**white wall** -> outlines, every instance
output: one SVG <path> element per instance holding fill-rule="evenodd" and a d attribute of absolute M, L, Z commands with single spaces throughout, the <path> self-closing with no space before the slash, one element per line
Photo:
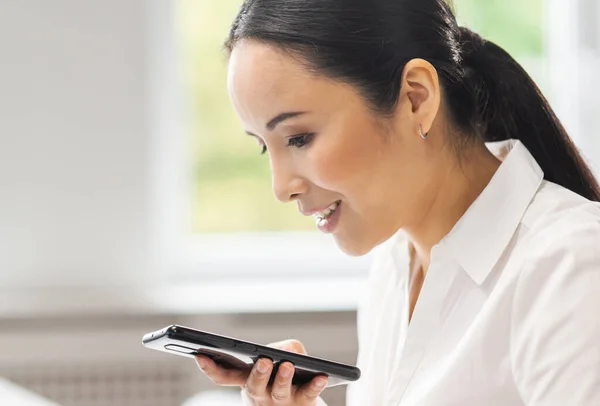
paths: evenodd
<path fill-rule="evenodd" d="M 600 176 L 600 122 L 597 117 L 600 112 L 600 84 L 598 80 L 600 69 L 600 30 L 598 26 L 600 19 L 600 6 L 597 0 L 546 0 L 547 19 L 546 34 L 549 58 L 548 65 L 552 89 L 551 102 L 567 129 L 596 171 Z"/>
<path fill-rule="evenodd" d="M 152 35 L 163 34 L 162 43 L 170 41 L 170 1 L 116 0 L 90 1 L 66 0 L 3 1 L 0 7 L 0 175 L 0 286 L 89 284 L 112 285 L 144 280 L 153 265 L 154 241 L 158 191 L 156 181 L 158 156 L 155 129 L 165 129 L 150 96 L 166 95 L 153 79 L 162 74 L 160 61 L 161 44 Z M 165 21 L 154 26 L 159 17 Z"/>
<path fill-rule="evenodd" d="M 580 51 L 579 63 L 581 79 L 581 123 L 580 128 L 582 141 L 581 146 L 593 161 L 594 168 L 600 177 L 600 84 L 599 80 L 600 76 L 600 0 L 580 0 L 579 14 L 581 22 L 579 25 Z"/>

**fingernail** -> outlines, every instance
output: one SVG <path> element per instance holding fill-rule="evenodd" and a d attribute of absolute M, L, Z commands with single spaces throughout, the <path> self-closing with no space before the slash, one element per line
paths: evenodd
<path fill-rule="evenodd" d="M 197 359 L 197 363 L 200 369 L 205 369 L 207 365 L 205 360 L 201 359 Z"/>
<path fill-rule="evenodd" d="M 319 379 L 315 381 L 314 386 L 319 389 L 321 389 L 326 386 L 327 381 L 324 379 Z"/>
<path fill-rule="evenodd" d="M 285 368 L 281 368 L 281 372 L 280 372 L 282 377 L 288 379 L 292 374 L 291 368 L 287 367 L 283 367 Z"/>
<path fill-rule="evenodd" d="M 267 372 L 268 368 L 266 361 L 259 361 L 257 365 L 257 371 L 262 374 L 266 372 Z"/>

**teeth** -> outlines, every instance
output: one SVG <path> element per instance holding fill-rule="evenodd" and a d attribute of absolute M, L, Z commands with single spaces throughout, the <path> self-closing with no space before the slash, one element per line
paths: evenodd
<path fill-rule="evenodd" d="M 334 202 L 328 209 L 332 211 L 333 211 L 338 207 L 339 203 L 340 202 Z"/>
<path fill-rule="evenodd" d="M 318 221 L 320 221 L 330 216 L 337 208 L 340 202 L 336 202 L 324 210 L 320 212 L 318 212 L 313 215 L 316 219 Z"/>

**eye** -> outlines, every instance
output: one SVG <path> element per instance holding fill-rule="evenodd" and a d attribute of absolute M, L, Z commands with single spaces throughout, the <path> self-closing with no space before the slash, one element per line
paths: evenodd
<path fill-rule="evenodd" d="M 305 146 L 309 144 L 313 139 L 315 135 L 315 133 L 308 133 L 306 134 L 302 134 L 294 136 L 288 138 L 288 146 L 300 148 Z"/>

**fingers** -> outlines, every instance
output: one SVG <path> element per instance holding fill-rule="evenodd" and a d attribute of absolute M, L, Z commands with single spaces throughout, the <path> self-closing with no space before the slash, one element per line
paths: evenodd
<path fill-rule="evenodd" d="M 199 355 L 195 357 L 195 359 L 198 366 L 215 384 L 223 386 L 243 386 L 246 381 L 248 375 L 248 371 L 238 370 L 230 370 L 219 367 L 213 360 L 205 356 Z"/>
<path fill-rule="evenodd" d="M 274 381 L 271 390 L 271 395 L 272 399 L 275 404 L 284 404 L 288 402 L 292 396 L 292 379 L 295 370 L 294 365 L 288 362 L 283 362 L 279 367 Z"/>
<path fill-rule="evenodd" d="M 324 390 L 327 384 L 327 377 L 323 376 L 320 376 L 313 379 L 310 383 L 299 388 L 295 395 L 296 400 L 299 404 L 304 405 L 313 405 L 316 400 Z"/>
<path fill-rule="evenodd" d="M 245 384 L 246 391 L 249 397 L 254 400 L 264 400 L 271 397 L 268 387 L 269 380 L 273 367 L 273 362 L 269 359 L 264 358 L 257 361 Z"/>
<path fill-rule="evenodd" d="M 289 339 L 291 340 L 286 340 L 270 344 L 269 343 L 269 347 L 271 347 L 287 351 L 306 355 L 307 353 L 305 348 L 300 341 L 293 339 Z"/>
<path fill-rule="evenodd" d="M 269 381 L 274 367 L 270 359 L 264 358 L 257 361 L 251 371 L 222 368 L 209 358 L 205 356 L 197 356 L 196 361 L 199 367 L 215 384 L 229 386 L 240 386 L 245 388 L 245 395 L 258 403 L 281 405 L 292 403 L 300 405 L 314 405 L 316 401 L 327 385 L 327 376 L 317 376 L 309 383 L 300 387 L 292 386 L 292 380 L 295 370 L 294 365 L 289 362 L 282 362 L 273 381 Z M 286 340 L 268 345 L 271 347 L 306 355 L 305 347 L 297 340 Z"/>

